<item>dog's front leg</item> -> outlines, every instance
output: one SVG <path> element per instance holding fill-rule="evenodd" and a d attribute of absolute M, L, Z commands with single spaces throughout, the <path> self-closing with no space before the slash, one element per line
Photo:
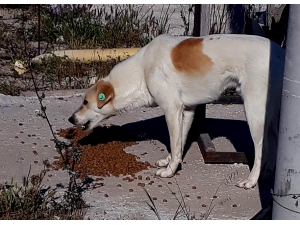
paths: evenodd
<path fill-rule="evenodd" d="M 169 107 L 169 108 L 165 110 L 165 115 L 168 128 L 170 137 L 171 152 L 171 156 L 169 156 L 165 160 L 167 161 L 169 157 L 169 161 L 167 167 L 165 168 L 161 168 L 157 170 L 156 175 L 158 175 L 162 177 L 172 177 L 175 173 L 179 164 L 182 162 L 182 158 L 183 140 L 182 136 L 183 130 L 183 106 L 179 105 L 175 107 Z"/>
<path fill-rule="evenodd" d="M 195 107 L 191 107 L 187 109 L 184 109 L 183 112 L 183 116 L 182 133 L 182 148 L 184 148 L 189 131 L 191 127 L 192 122 L 194 117 Z M 156 162 L 156 166 L 162 167 L 166 167 L 168 165 L 171 158 L 171 154 L 167 154 L 169 155 L 164 159 L 161 159 Z"/>

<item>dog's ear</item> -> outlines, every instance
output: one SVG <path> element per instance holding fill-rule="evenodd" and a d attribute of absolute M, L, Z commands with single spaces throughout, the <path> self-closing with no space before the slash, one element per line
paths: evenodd
<path fill-rule="evenodd" d="M 113 99 L 114 95 L 114 89 L 110 82 L 102 81 L 98 81 L 96 85 L 96 91 L 97 105 L 99 109 L 100 109 L 111 100 Z"/>

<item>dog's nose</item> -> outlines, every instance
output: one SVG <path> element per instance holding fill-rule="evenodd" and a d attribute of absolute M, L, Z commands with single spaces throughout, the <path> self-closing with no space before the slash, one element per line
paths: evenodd
<path fill-rule="evenodd" d="M 75 125 L 75 121 L 74 116 L 71 116 L 68 120 L 70 123 Z"/>

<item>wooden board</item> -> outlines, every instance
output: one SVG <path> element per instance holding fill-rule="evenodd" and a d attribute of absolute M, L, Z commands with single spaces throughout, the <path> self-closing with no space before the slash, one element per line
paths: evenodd
<path fill-rule="evenodd" d="M 245 155 L 245 153 L 239 152 L 218 152 L 215 147 L 210 138 L 209 134 L 206 133 L 200 134 L 197 142 L 205 162 L 206 163 L 220 163 L 224 164 L 231 163 L 243 163 L 248 164 L 248 161 Z"/>

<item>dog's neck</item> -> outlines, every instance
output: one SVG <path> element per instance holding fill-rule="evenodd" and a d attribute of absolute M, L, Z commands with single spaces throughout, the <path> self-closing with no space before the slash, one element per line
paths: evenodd
<path fill-rule="evenodd" d="M 144 70 L 138 60 L 139 57 L 134 56 L 130 58 L 114 67 L 107 79 L 114 87 L 115 95 L 113 102 L 114 107 L 116 112 L 121 112 L 141 107 L 146 107 L 155 105 L 146 85 L 145 81 Z"/>

